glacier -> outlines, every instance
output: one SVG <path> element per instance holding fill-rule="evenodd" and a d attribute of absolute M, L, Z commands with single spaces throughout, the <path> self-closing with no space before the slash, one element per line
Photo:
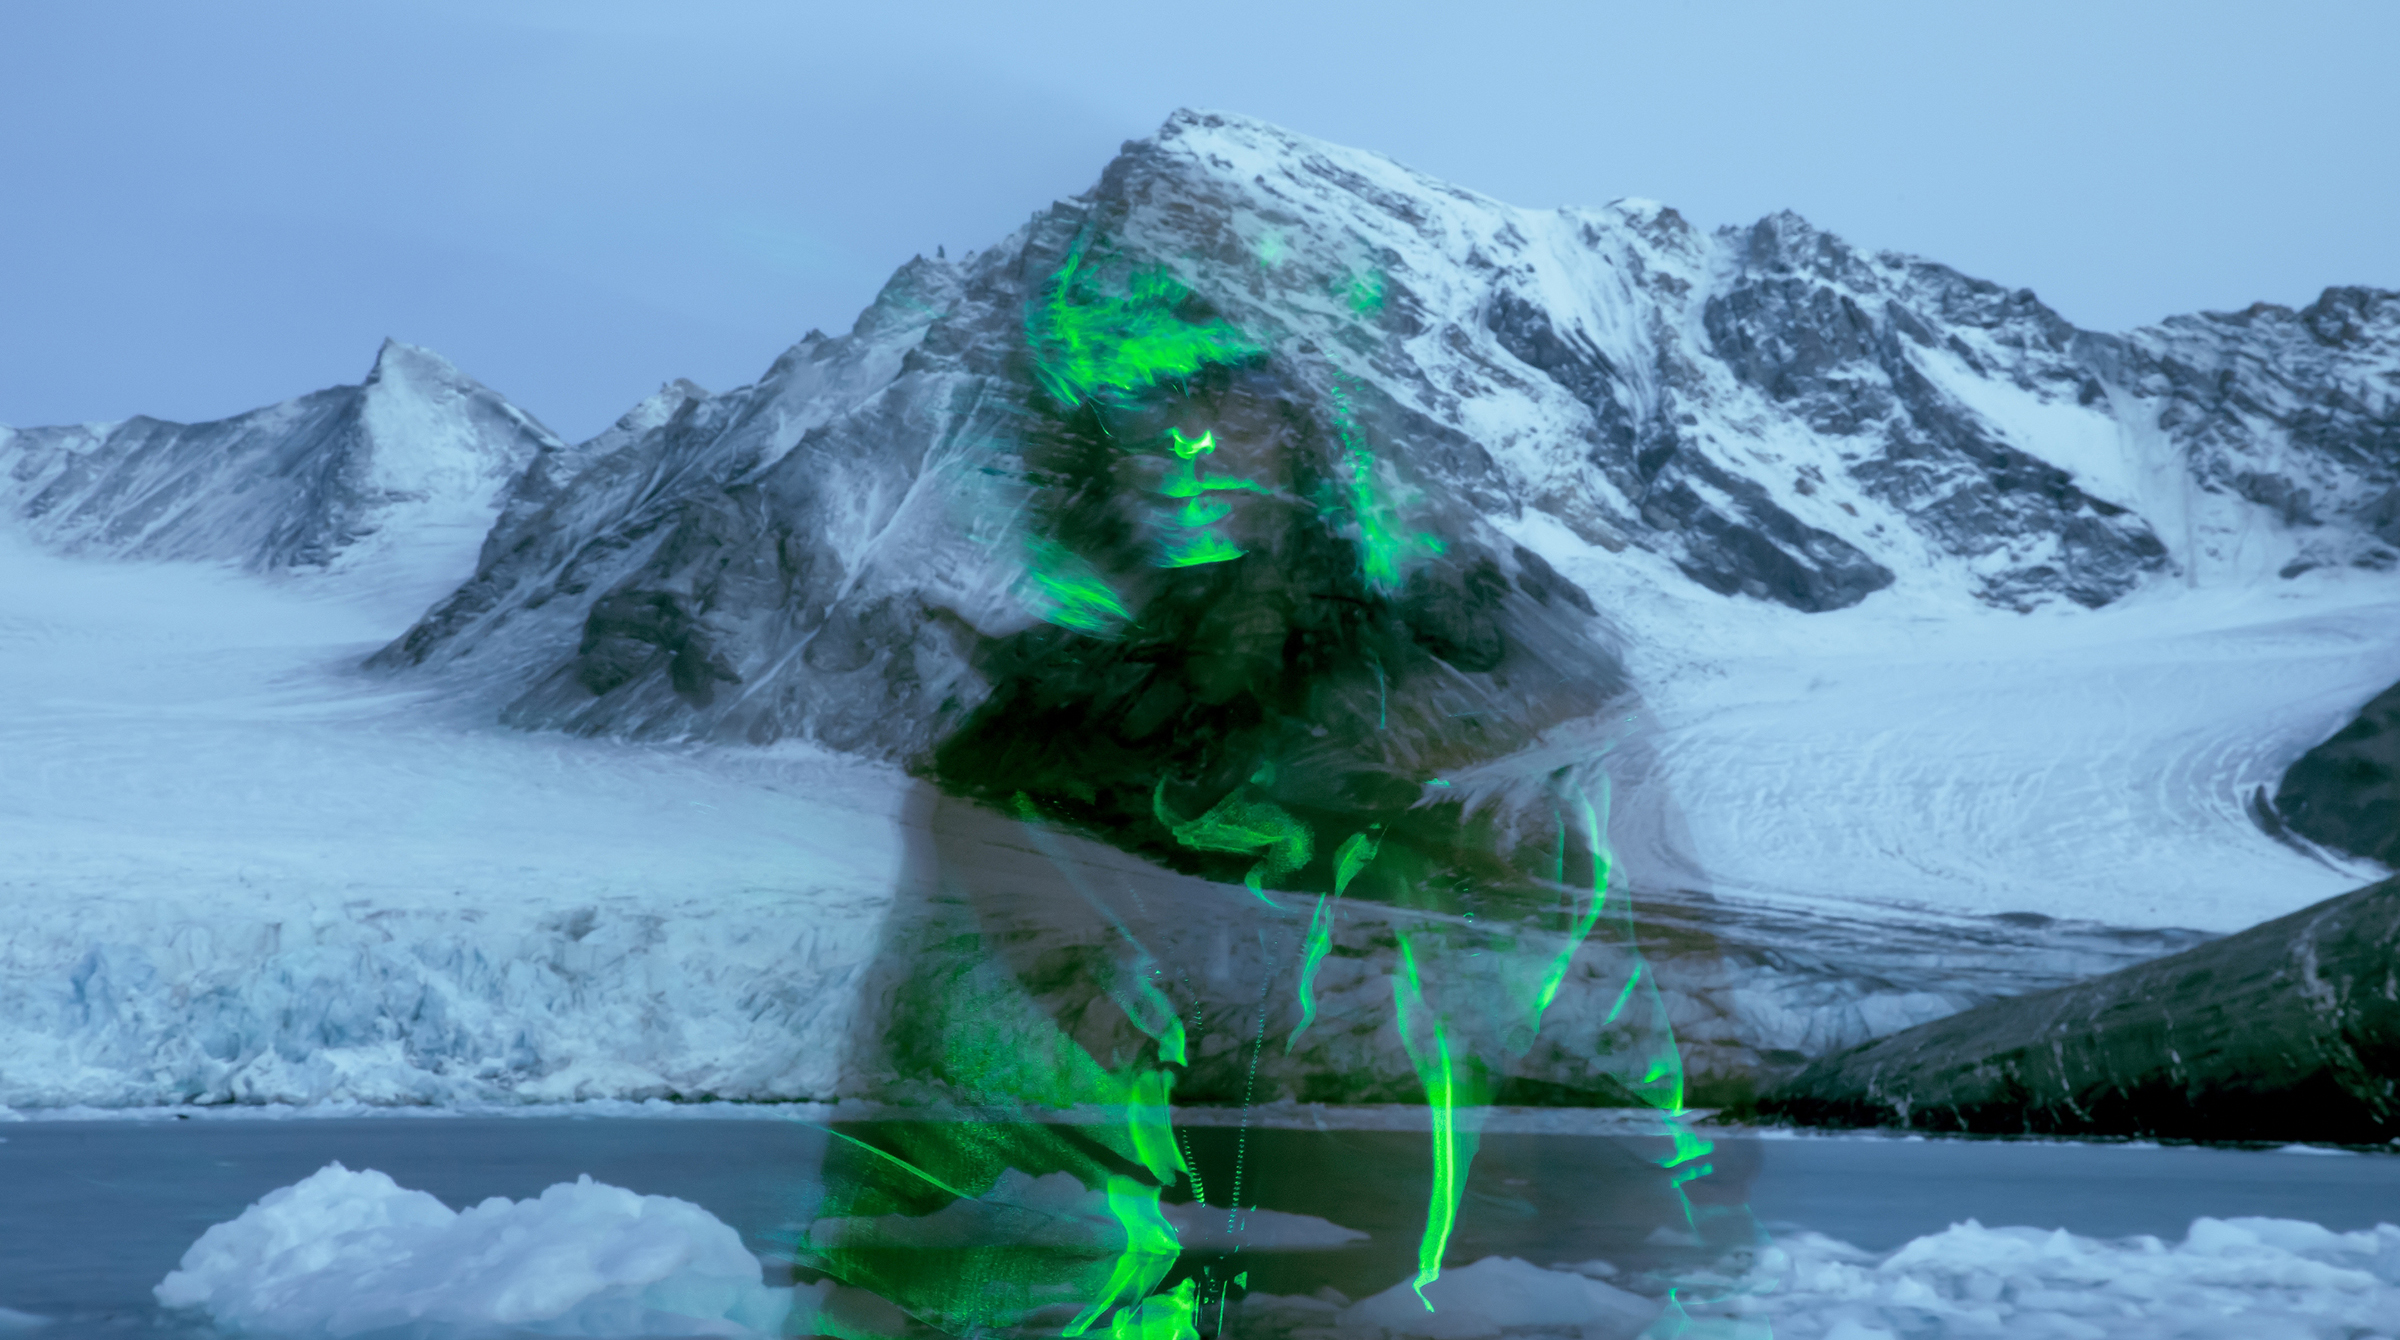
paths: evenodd
<path fill-rule="evenodd" d="M 2074 330 L 2033 298 L 1909 256 L 1863 254 L 1790 214 L 1709 235 L 1655 202 L 1530 212 L 1241 117 L 1183 112 L 1108 168 L 1098 186 L 984 252 L 908 264 L 848 334 L 803 339 L 747 388 L 669 384 L 591 442 L 570 446 L 430 352 L 387 344 L 369 380 L 216 424 L 1 430 L 0 683 L 20 709 L 0 723 L 0 1106 L 529 1103 L 616 1098 L 831 1100 L 847 1092 L 843 1066 L 914 840 L 912 756 L 982 684 L 973 648 L 1032 622 L 979 481 L 1006 463 L 1008 353 L 1039 258 L 1101 210 L 1224 312 L 1314 350 L 1417 431 L 1406 468 L 1591 598 L 1616 636 L 1641 706 L 1611 831 L 1694 1069 L 1724 1076 L 1821 1054 L 1998 996 L 2069 981 L 2239 929 L 2380 877 L 2381 867 L 2262 829 L 2252 805 L 2289 764 L 2400 675 L 2392 371 L 2400 359 L 2400 302 L 2363 289 L 2111 335 Z M 1369 269 L 1384 277 L 1368 322 L 1342 286 Z"/>

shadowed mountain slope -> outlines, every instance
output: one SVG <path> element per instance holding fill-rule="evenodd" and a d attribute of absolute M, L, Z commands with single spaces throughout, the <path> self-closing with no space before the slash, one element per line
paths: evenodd
<path fill-rule="evenodd" d="M 2101 1135 L 2208 1140 L 2381 1143 L 2400 1132 L 2400 880 L 2389 880 L 2205 945 L 2053 991 L 1986 1004 L 1818 1061 L 1762 1102 L 1764 1112 L 1807 1124 L 1898 1127 L 2005 1134 Z"/>

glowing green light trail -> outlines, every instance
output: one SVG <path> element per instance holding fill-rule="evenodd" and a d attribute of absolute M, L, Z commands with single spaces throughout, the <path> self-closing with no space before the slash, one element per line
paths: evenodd
<path fill-rule="evenodd" d="M 1398 507 L 1386 492 L 1375 457 L 1357 420 L 1343 379 L 1338 377 L 1331 396 L 1333 426 L 1349 462 L 1349 517 L 1357 529 L 1362 567 L 1371 585 L 1382 592 L 1396 591 L 1419 558 L 1444 552 L 1446 544 L 1431 533 L 1404 533 Z"/>
<path fill-rule="evenodd" d="M 1131 615 L 1109 584 L 1087 561 L 1057 543 L 1037 537 L 1027 537 L 1027 580 L 1036 599 L 1032 602 L 1047 621 L 1078 632 L 1103 636 L 1112 634 L 1131 620 Z"/>
<path fill-rule="evenodd" d="M 1262 903 L 1282 909 L 1264 893 L 1264 882 L 1306 867 L 1314 850 L 1313 835 L 1308 826 L 1272 802 L 1244 799 L 1238 789 L 1197 819 L 1177 821 L 1165 805 L 1163 778 L 1154 793 L 1154 813 L 1179 843 L 1197 850 L 1241 854 L 1262 853 L 1262 858 L 1246 873 L 1244 884 Z"/>
<path fill-rule="evenodd" d="M 1404 1045 L 1425 1089 L 1432 1129 L 1433 1177 L 1426 1224 L 1420 1241 L 1418 1270 L 1411 1287 L 1429 1312 L 1436 1310 L 1424 1294 L 1424 1287 L 1437 1280 L 1463 1192 L 1463 1172 L 1472 1155 L 1472 1132 L 1462 1138 L 1457 1119 L 1459 1083 L 1444 1026 L 1438 1014 L 1432 1015 L 1429 1045 L 1413 1036 L 1412 1019 L 1426 1004 L 1411 936 L 1404 932 L 1399 941 L 1403 970 L 1394 977 L 1396 1018 Z"/>
<path fill-rule="evenodd" d="M 1331 949 L 1330 920 L 1328 913 L 1328 896 L 1319 895 L 1307 934 L 1302 965 L 1297 988 L 1302 1014 L 1298 1023 L 1287 1037 L 1285 1052 L 1290 1052 L 1303 1032 L 1314 1022 L 1317 1010 L 1314 994 L 1314 983 L 1319 967 Z"/>
<path fill-rule="evenodd" d="M 1203 500 L 1195 498 L 1186 504 L 1175 516 L 1176 524 L 1189 528 L 1198 528 L 1211 525 L 1229 515 L 1232 510 L 1232 504 L 1221 499 Z"/>
<path fill-rule="evenodd" d="M 1191 293 L 1162 267 L 1135 269 L 1127 276 L 1121 296 L 1101 292 L 1087 238 L 1077 240 L 1042 295 L 1027 306 L 1026 333 L 1036 381 L 1060 404 L 1071 409 L 1096 396 L 1114 399 L 1134 396 L 1162 382 L 1187 378 L 1209 364 L 1241 361 L 1265 352 L 1223 320 L 1187 321 L 1178 312 Z"/>
<path fill-rule="evenodd" d="M 1128 1307 L 1122 1308 L 1111 1318 L 1110 1340 L 1197 1340 L 1198 1333 L 1192 1317 L 1196 1308 L 1195 1281 L 1187 1277 L 1171 1291 L 1151 1295 Z"/>
<path fill-rule="evenodd" d="M 1245 551 L 1216 534 L 1210 533 L 1194 537 L 1169 540 L 1161 546 L 1160 567 L 1179 568 L 1224 562 L 1241 557 Z"/>
<path fill-rule="evenodd" d="M 1570 797 L 1570 818 L 1577 824 L 1585 849 L 1593 861 L 1593 881 L 1587 905 L 1567 929 L 1561 949 L 1543 975 L 1531 1005 L 1532 1023 L 1536 1029 L 1562 986 L 1576 950 L 1595 927 L 1605 907 L 1613 857 L 1605 841 L 1603 815 L 1607 802 L 1606 779 L 1602 779 L 1602 804 L 1597 808 L 1579 792 Z M 1558 875 L 1563 884 L 1566 873 L 1566 824 L 1562 821 Z"/>
<path fill-rule="evenodd" d="M 1126 1244 L 1094 1299 L 1061 1332 L 1062 1338 L 1080 1336 L 1122 1297 L 1131 1303 L 1131 1310 L 1139 1314 L 1144 1297 L 1169 1272 L 1181 1249 L 1174 1227 L 1165 1219 L 1159 1205 L 1160 1189 L 1120 1176 L 1111 1176 L 1104 1187 L 1109 1207 L 1126 1233 Z M 1158 1320 L 1164 1321 L 1174 1313 L 1171 1303 Z M 1165 1334 L 1176 1334 L 1170 1325 Z"/>

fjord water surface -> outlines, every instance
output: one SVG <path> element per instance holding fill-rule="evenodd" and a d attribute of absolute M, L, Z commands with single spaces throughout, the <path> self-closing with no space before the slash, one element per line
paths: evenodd
<path fill-rule="evenodd" d="M 615 1117 L 458 1117 L 250 1120 L 203 1117 L 187 1120 L 33 1121 L 9 1124 L 0 1151 L 0 1307 L 47 1320 L 42 1336 L 207 1334 L 195 1323 L 160 1313 L 150 1292 L 206 1229 L 331 1162 L 381 1170 L 458 1208 L 498 1195 L 520 1200 L 578 1176 L 696 1203 L 737 1229 L 779 1284 L 791 1223 L 809 1202 L 827 1137 L 822 1128 L 792 1120 L 668 1120 Z M 2400 1216 L 2400 1156 L 1866 1137 L 1719 1136 L 1710 1199 L 1746 1203 L 1770 1234 L 1809 1230 L 1881 1253 L 1960 1221 L 2066 1229 L 2083 1237 L 2182 1236 L 2196 1217 L 2258 1216 L 2314 1222 L 2342 1233 Z M 1449 1256 L 1455 1265 L 1503 1254 L 1542 1264 L 1602 1260 L 1639 1270 L 1681 1211 L 1661 1197 L 1646 1142 L 1611 1135 L 1494 1133 L 1485 1137 Z M 1268 1208 L 1318 1216 L 1370 1235 L 1355 1247 L 1256 1258 L 1254 1291 L 1303 1294 L 1328 1285 L 1356 1299 L 1409 1275 L 1425 1205 L 1425 1134 L 1411 1131 L 1251 1129 L 1243 1140 Z M 1193 1129 L 1194 1154 L 1204 1162 L 1232 1156 L 1237 1130 Z"/>

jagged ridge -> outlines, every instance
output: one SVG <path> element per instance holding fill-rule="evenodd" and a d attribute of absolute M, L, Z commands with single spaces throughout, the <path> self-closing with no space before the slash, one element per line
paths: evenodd
<path fill-rule="evenodd" d="M 1388 458 L 1413 486 L 1509 524 L 1553 516 L 1550 560 L 1579 540 L 1629 563 L 1664 561 L 1710 590 L 1815 610 L 1845 607 L 1896 581 L 2016 608 L 2061 598 L 2101 606 L 2158 577 L 2241 581 L 2324 563 L 2392 564 L 2400 435 L 2390 374 L 2400 355 L 2400 298 L 2366 289 L 2331 290 L 2311 308 L 2183 318 L 2121 337 L 2078 331 L 2033 298 L 1905 255 L 1864 255 L 1788 213 L 1708 236 L 1648 201 L 1551 212 L 1516 210 L 1356 152 L 1232 116 L 1185 112 L 1119 155 L 1090 194 L 1054 206 L 989 251 L 905 265 L 848 335 L 795 345 L 759 383 L 711 398 L 680 390 L 627 416 L 584 472 L 517 499 L 475 579 L 380 658 L 387 666 L 471 657 L 523 689 L 506 712 L 520 725 L 761 740 L 796 734 L 892 756 L 917 754 L 984 691 L 974 649 L 1030 619 L 1009 593 L 1020 567 L 989 480 L 1022 474 L 1023 311 L 1072 238 L 1097 225 L 1125 252 L 1165 264 L 1208 305 L 1289 359 L 1366 386 L 1392 407 Z"/>

